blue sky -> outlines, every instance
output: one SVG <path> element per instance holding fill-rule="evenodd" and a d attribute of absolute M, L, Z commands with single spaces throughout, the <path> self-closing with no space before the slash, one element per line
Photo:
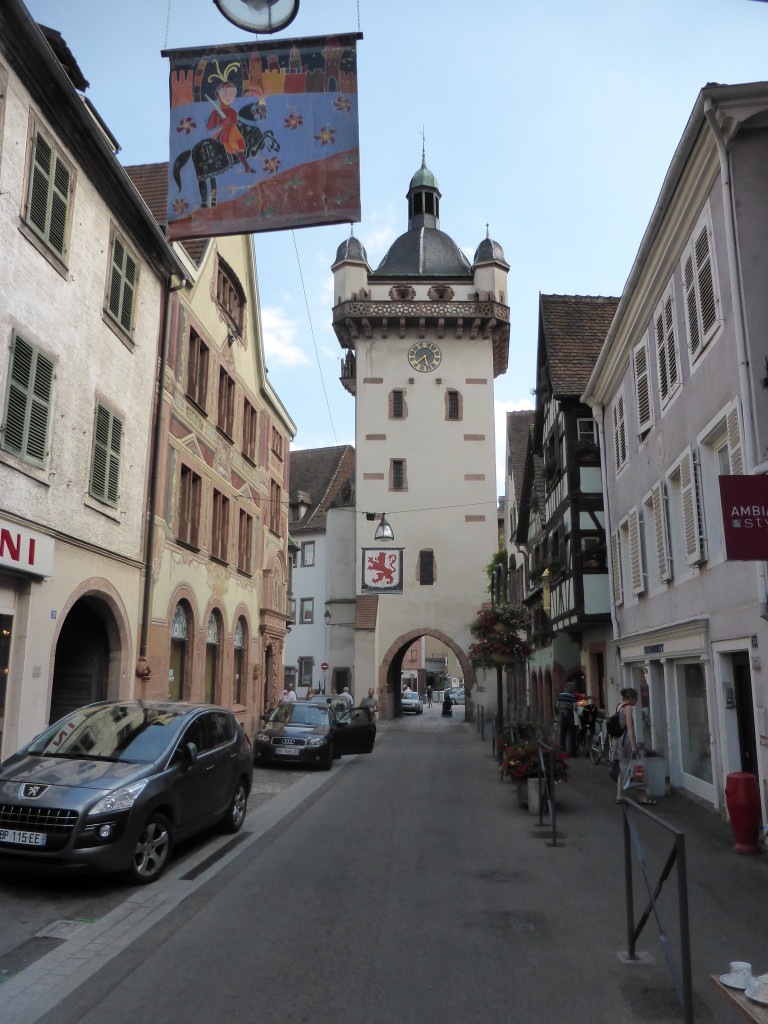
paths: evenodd
<path fill-rule="evenodd" d="M 745 0 L 526 0 L 302 0 L 297 18 L 278 38 L 362 31 L 358 47 L 362 220 L 354 229 L 375 269 L 393 241 L 407 228 L 406 190 L 420 164 L 423 128 L 427 163 L 440 182 L 442 227 L 471 258 L 486 231 L 503 246 L 508 264 L 511 323 L 509 370 L 496 381 L 497 476 L 503 493 L 504 411 L 533 406 L 539 293 L 620 295 L 674 152 L 700 89 L 709 82 L 729 84 L 768 79 L 768 5 Z M 162 49 L 238 42 L 251 37 L 225 19 L 211 0 L 132 0 L 127 5 L 88 0 L 26 0 L 33 17 L 63 34 L 90 85 L 87 94 L 121 144 L 124 165 L 168 160 L 168 61 L 159 55 Z M 294 447 L 311 448 L 354 442 L 354 400 L 338 383 L 341 352 L 331 327 L 332 287 L 331 262 L 350 228 L 341 225 L 259 234 L 255 241 L 269 379 L 298 427 Z"/>

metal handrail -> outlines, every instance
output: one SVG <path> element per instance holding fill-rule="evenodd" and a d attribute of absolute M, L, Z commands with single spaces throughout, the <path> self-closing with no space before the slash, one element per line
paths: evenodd
<path fill-rule="evenodd" d="M 693 999 L 685 849 L 685 837 L 684 833 L 634 801 L 624 797 L 622 801 L 624 844 L 626 910 L 627 914 L 628 960 L 636 960 L 636 942 L 652 914 L 655 919 L 659 930 L 659 938 L 673 984 L 679 1000 L 685 1024 L 693 1024 Z M 641 814 L 674 836 L 674 844 L 669 854 L 656 884 L 652 887 L 649 878 L 642 845 L 635 825 L 630 816 L 630 812 Z M 674 960 L 668 937 L 663 928 L 657 905 L 657 901 L 663 885 L 676 864 L 677 871 L 678 914 L 680 935 L 681 979 Z M 636 925 L 634 919 L 632 852 L 633 846 L 638 859 L 649 898 L 648 902 Z"/>
<path fill-rule="evenodd" d="M 554 847 L 558 845 L 557 839 L 556 813 L 554 796 L 555 776 L 555 749 L 541 740 L 537 740 L 538 755 L 540 768 L 539 781 L 539 826 L 544 825 L 544 807 L 547 806 L 552 838 L 550 845 Z"/>

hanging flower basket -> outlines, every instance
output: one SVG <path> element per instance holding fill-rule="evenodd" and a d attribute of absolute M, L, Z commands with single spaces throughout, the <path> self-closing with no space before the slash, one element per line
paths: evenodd
<path fill-rule="evenodd" d="M 503 635 L 507 633 L 508 627 L 503 623 L 499 622 L 493 626 L 493 630 L 497 633 Z"/>
<path fill-rule="evenodd" d="M 510 664 L 514 659 L 507 654 L 501 653 L 497 653 L 493 652 L 490 656 L 493 662 L 501 665 Z"/>
<path fill-rule="evenodd" d="M 501 604 L 480 609 L 474 622 L 470 623 L 470 631 L 475 639 L 468 649 L 469 658 L 474 668 L 487 667 L 496 664 L 511 664 L 524 659 L 531 652 L 526 642 L 526 629 L 529 617 L 526 609 L 507 604 Z"/>

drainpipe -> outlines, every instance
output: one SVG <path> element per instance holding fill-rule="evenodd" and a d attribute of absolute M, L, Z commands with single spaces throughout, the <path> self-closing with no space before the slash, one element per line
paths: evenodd
<path fill-rule="evenodd" d="M 604 409 L 602 405 L 592 405 L 592 411 L 593 417 L 598 427 L 598 435 L 601 464 L 601 483 L 604 508 L 605 527 L 606 560 L 610 597 L 610 602 L 613 637 L 614 641 L 619 640 L 619 627 L 615 609 L 614 598 L 612 551 L 610 540 L 610 526 L 609 503 L 607 485 L 607 457 L 604 433 Z"/>
<path fill-rule="evenodd" d="M 161 440 L 162 408 L 162 400 L 171 324 L 171 295 L 188 284 L 185 278 L 178 285 L 166 287 L 164 299 L 164 325 L 157 384 L 157 392 L 153 428 L 152 461 L 148 506 L 145 554 L 145 572 L 139 654 L 139 659 L 136 671 L 136 676 L 146 683 L 151 676 L 151 668 L 147 659 L 147 645 L 149 622 L 151 610 L 152 575 L 152 556 L 154 541 L 154 525 L 159 477 L 159 448 Z"/>
<path fill-rule="evenodd" d="M 740 392 L 744 429 L 745 472 L 750 475 L 762 471 L 765 463 L 757 465 L 756 435 L 744 322 L 744 314 L 736 246 L 735 220 L 732 199 L 728 149 L 711 99 L 707 98 L 704 103 L 704 114 L 715 139 L 719 156 L 729 272 L 734 316 L 734 331 L 737 350 Z M 756 562 L 758 596 L 761 617 L 768 620 L 768 587 L 766 583 L 765 562 Z"/>

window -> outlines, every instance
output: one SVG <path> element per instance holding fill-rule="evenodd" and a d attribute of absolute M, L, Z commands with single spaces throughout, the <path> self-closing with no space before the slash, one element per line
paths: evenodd
<path fill-rule="evenodd" d="M 246 624 L 244 618 L 239 618 L 236 625 L 234 636 L 233 684 L 233 704 L 242 705 L 244 693 L 243 682 L 243 675 L 245 664 L 245 644 Z"/>
<path fill-rule="evenodd" d="M 90 485 L 89 492 L 93 498 L 113 506 L 117 505 L 119 494 L 119 484 L 121 449 L 123 426 L 122 421 L 99 402 L 95 414 Z"/>
<path fill-rule="evenodd" d="M 227 319 L 239 335 L 243 331 L 243 316 L 245 300 L 234 273 L 220 260 L 218 266 L 216 292 L 216 300 L 225 314 Z"/>
<path fill-rule="evenodd" d="M 254 534 L 253 525 L 253 517 L 247 513 L 243 508 L 239 512 L 238 535 L 238 570 L 244 573 L 251 574 L 253 562 L 253 538 Z"/>
<path fill-rule="evenodd" d="M 653 408 L 650 385 L 649 348 L 648 336 L 633 350 L 633 365 L 637 420 L 637 432 L 641 441 L 645 438 L 653 426 Z"/>
<path fill-rule="evenodd" d="M 314 598 L 304 598 L 300 600 L 300 622 L 306 624 L 311 624 L 314 620 Z"/>
<path fill-rule="evenodd" d="M 389 490 L 403 491 L 407 490 L 406 461 L 401 459 L 390 459 Z"/>
<path fill-rule="evenodd" d="M 280 534 L 281 516 L 281 490 L 279 484 L 273 480 L 270 486 L 269 528 L 273 533 Z"/>
<path fill-rule="evenodd" d="M 229 499 L 215 488 L 213 492 L 212 515 L 211 556 L 223 562 L 228 562 L 229 506 Z"/>
<path fill-rule="evenodd" d="M 113 230 L 110 265 L 107 287 L 106 310 L 109 315 L 127 334 L 132 335 L 134 326 L 134 299 L 137 285 L 138 265 L 135 256 L 130 252 L 121 238 Z"/>
<path fill-rule="evenodd" d="M 195 547 L 199 547 L 199 535 L 201 512 L 202 478 L 187 466 L 182 464 L 180 474 L 178 540 L 182 543 Z"/>
<path fill-rule="evenodd" d="M 683 578 L 687 570 L 706 559 L 700 491 L 698 465 L 693 449 L 689 445 L 669 474 L 667 480 L 669 507 L 668 524 L 674 578 Z"/>
<path fill-rule="evenodd" d="M 69 228 L 69 213 L 73 180 L 72 171 L 62 156 L 49 140 L 36 128 L 33 135 L 26 203 L 25 222 L 36 236 L 61 259 L 65 258 L 67 248 Z"/>
<path fill-rule="evenodd" d="M 204 684 L 204 699 L 206 703 L 216 703 L 216 687 L 219 657 L 219 636 L 220 632 L 218 618 L 215 613 L 211 613 L 208 622 L 206 640 L 206 654 Z"/>
<path fill-rule="evenodd" d="M 706 208 L 682 257 L 682 272 L 685 295 L 687 336 L 690 359 L 693 364 L 717 332 L 720 322 L 718 318 L 719 297 L 713 260 L 712 233 L 709 210 Z"/>
<path fill-rule="evenodd" d="M 654 316 L 654 323 L 657 365 L 661 406 L 663 411 L 677 390 L 680 383 L 680 367 L 677 340 L 672 285 L 670 284 Z"/>
<path fill-rule="evenodd" d="M 257 461 L 257 411 L 245 397 L 243 404 L 243 428 L 242 451 L 244 455 L 249 461 L 255 465 Z"/>
<path fill-rule="evenodd" d="M 273 426 L 271 432 L 271 448 L 275 455 L 281 460 L 283 456 L 283 437 L 277 428 Z"/>
<path fill-rule="evenodd" d="M 236 388 L 235 381 L 223 367 L 219 368 L 219 376 L 217 422 L 217 427 L 231 439 L 234 435 L 235 397 Z"/>
<path fill-rule="evenodd" d="M 460 396 L 458 392 L 454 390 L 448 390 L 446 394 L 446 419 L 456 421 L 461 420 L 461 407 Z"/>
<path fill-rule="evenodd" d="M 10 366 L 4 421 L 2 429 L 2 448 L 26 462 L 43 467 L 48 454 L 48 437 L 54 374 L 54 364 L 49 358 L 18 335 L 14 335 L 11 349 Z"/>
<path fill-rule="evenodd" d="M 592 418 L 577 418 L 577 442 L 580 444 L 596 445 L 598 440 L 595 422 Z"/>
<path fill-rule="evenodd" d="M 404 418 L 404 390 L 395 390 L 391 392 L 390 399 L 391 403 L 390 418 Z"/>
<path fill-rule="evenodd" d="M 434 554 L 432 549 L 424 549 L 419 552 L 419 584 L 429 586 L 434 585 Z"/>
<path fill-rule="evenodd" d="M 719 413 L 699 436 L 700 477 L 701 499 L 707 524 L 707 553 L 709 562 L 724 560 L 726 556 L 722 521 L 719 476 L 743 475 L 743 460 L 739 409 L 738 402 L 734 401 L 729 407 Z"/>
<path fill-rule="evenodd" d="M 185 602 L 181 602 L 175 607 L 171 631 L 171 645 L 169 671 L 168 696 L 172 700 L 182 700 L 184 695 L 184 683 L 188 641 L 189 635 L 189 616 Z"/>
<path fill-rule="evenodd" d="M 313 682 L 313 675 L 314 659 L 310 657 L 303 657 L 299 659 L 299 673 L 300 685 L 308 688 L 312 688 Z"/>
<path fill-rule="evenodd" d="M 188 351 L 187 376 L 187 384 L 186 388 L 187 394 L 196 404 L 200 408 L 205 411 L 207 407 L 208 369 L 209 349 L 194 329 L 190 329 Z"/>
<path fill-rule="evenodd" d="M 615 457 L 615 468 L 617 476 L 627 462 L 626 430 L 625 417 L 624 397 L 620 394 L 615 400 L 612 411 Z"/>
<path fill-rule="evenodd" d="M 315 541 L 310 542 L 306 542 L 301 545 L 301 565 L 305 567 L 315 566 Z"/>

